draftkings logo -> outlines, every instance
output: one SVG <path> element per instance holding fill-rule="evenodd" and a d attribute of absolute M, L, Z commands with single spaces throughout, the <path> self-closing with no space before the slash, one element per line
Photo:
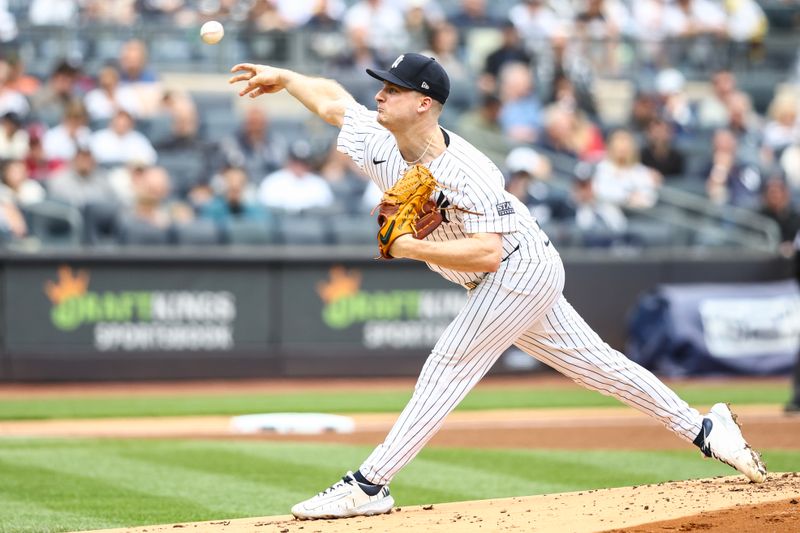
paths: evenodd
<path fill-rule="evenodd" d="M 91 276 L 87 270 L 75 270 L 65 265 L 58 269 L 57 280 L 46 280 L 43 291 L 52 304 L 50 316 L 52 325 L 58 330 L 66 333 L 74 332 L 86 327 L 92 328 L 95 347 L 101 351 L 176 351 L 227 350 L 233 347 L 233 325 L 236 315 L 235 295 L 226 291 L 150 291 L 146 290 L 100 291 L 89 290 Z"/>
<path fill-rule="evenodd" d="M 458 313 L 465 303 L 466 295 L 462 289 L 451 289 L 367 290 L 362 288 L 363 274 L 357 270 L 348 270 L 340 266 L 330 268 L 328 278 L 317 283 L 317 292 L 323 304 L 322 321 L 332 330 L 342 330 L 355 326 L 363 325 L 363 344 L 369 348 L 407 348 L 432 347 L 447 325 Z"/>

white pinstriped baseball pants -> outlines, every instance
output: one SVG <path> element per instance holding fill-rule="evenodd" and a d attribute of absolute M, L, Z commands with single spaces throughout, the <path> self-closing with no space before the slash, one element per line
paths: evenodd
<path fill-rule="evenodd" d="M 651 373 L 607 345 L 584 321 L 562 295 L 564 272 L 560 259 L 556 256 L 548 262 L 503 265 L 500 270 L 487 276 L 470 294 L 466 305 L 444 332 L 424 365 L 411 398 L 385 439 L 361 465 L 360 471 L 370 482 L 387 485 L 399 470 L 409 463 L 439 429 L 447 416 L 488 371 L 503 352 L 513 344 L 587 388 L 615 397 L 624 403 L 659 420 L 669 429 L 691 443 L 701 429 L 702 416 L 662 383 Z"/>

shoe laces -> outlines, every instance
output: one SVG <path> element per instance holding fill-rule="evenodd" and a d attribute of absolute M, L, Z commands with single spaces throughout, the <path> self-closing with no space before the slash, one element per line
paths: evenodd
<path fill-rule="evenodd" d="M 318 494 L 321 496 L 324 496 L 338 488 L 339 488 L 346 484 L 348 485 L 352 485 L 353 478 L 348 475 L 344 475 L 341 480 L 335 483 L 328 488 Z"/>

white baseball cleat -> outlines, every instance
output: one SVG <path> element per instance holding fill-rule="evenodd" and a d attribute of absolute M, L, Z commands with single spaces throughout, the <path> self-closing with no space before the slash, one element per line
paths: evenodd
<path fill-rule="evenodd" d="M 759 453 L 752 449 L 743 436 L 735 414 L 730 409 L 728 404 L 718 403 L 713 406 L 703 421 L 701 435 L 702 441 L 699 445 L 702 452 L 708 457 L 713 457 L 734 468 L 756 483 L 761 483 L 767 479 L 767 469 L 761 458 Z"/>
<path fill-rule="evenodd" d="M 299 519 L 324 519 L 383 514 L 390 512 L 394 504 L 394 500 L 390 494 L 388 486 L 366 485 L 355 480 L 352 472 L 348 472 L 343 478 L 324 491 L 309 499 L 293 506 L 291 510 L 292 514 Z"/>

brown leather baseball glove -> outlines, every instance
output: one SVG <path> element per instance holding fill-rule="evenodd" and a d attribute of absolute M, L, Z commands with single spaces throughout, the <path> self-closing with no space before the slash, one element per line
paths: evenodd
<path fill-rule="evenodd" d="M 423 239 L 438 227 L 444 219 L 440 208 L 430 198 L 433 192 L 441 188 L 434 177 L 427 168 L 421 165 L 413 165 L 391 188 L 384 192 L 381 203 L 377 206 L 379 210 L 378 221 L 380 228 L 377 235 L 380 254 L 382 258 L 391 259 L 389 251 L 394 241 L 401 235 L 411 234 L 418 239 Z"/>

